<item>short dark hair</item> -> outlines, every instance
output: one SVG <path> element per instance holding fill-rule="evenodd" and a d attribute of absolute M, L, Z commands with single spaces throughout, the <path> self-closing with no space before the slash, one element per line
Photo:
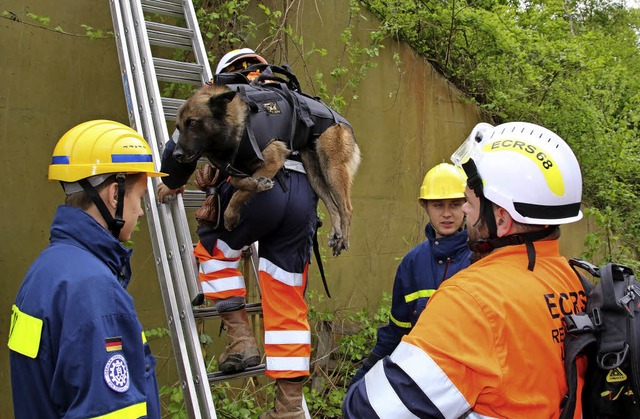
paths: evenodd
<path fill-rule="evenodd" d="M 87 210 L 93 203 L 93 202 L 89 194 L 82 190 L 83 191 L 76 192 L 66 196 L 65 203 L 66 205 L 84 210 Z M 125 174 L 125 191 L 129 191 L 135 183 L 139 180 L 143 173 L 134 173 L 132 174 Z M 116 182 L 116 174 L 111 175 L 103 182 L 99 185 L 94 187 L 98 193 L 111 184 Z"/>

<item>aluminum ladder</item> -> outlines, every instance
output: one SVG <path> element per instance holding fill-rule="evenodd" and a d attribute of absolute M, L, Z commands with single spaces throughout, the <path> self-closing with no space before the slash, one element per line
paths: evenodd
<path fill-rule="evenodd" d="M 177 111 L 183 100 L 161 96 L 159 81 L 200 86 L 212 78 L 212 74 L 192 3 L 188 0 L 109 0 L 130 125 L 146 138 L 152 150 L 154 161 L 160 162 L 162 151 L 169 138 L 167 121 L 175 121 Z M 213 382 L 258 375 L 264 372 L 264 364 L 236 374 L 207 373 L 195 320 L 199 318 L 216 317 L 216 310 L 192 308 L 203 301 L 193 249 L 193 241 L 184 208 L 198 207 L 204 198 L 204 192 L 189 191 L 166 204 L 157 204 L 155 191 L 159 182 L 158 178 L 150 178 L 145 203 L 147 217 L 161 289 L 186 409 L 190 418 L 216 418 L 210 387 Z M 152 46 L 191 51 L 194 62 L 184 62 L 153 56 Z M 174 26 L 149 20 L 158 16 L 167 21 L 184 22 L 184 26 Z M 248 312 L 261 311 L 260 303 L 247 305 Z M 254 251 L 251 260 L 255 270 L 257 256 Z"/>

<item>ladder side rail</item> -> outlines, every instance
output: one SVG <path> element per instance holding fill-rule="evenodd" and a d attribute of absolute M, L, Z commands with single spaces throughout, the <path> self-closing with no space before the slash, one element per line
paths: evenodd
<path fill-rule="evenodd" d="M 138 104 L 138 97 L 135 90 L 134 75 L 134 67 L 131 62 L 127 36 L 128 31 L 123 20 L 123 13 L 120 4 L 114 0 L 110 0 L 110 4 L 119 60 L 123 78 L 123 84 L 130 123 L 133 127 L 140 130 L 141 126 L 140 106 Z M 154 197 L 147 193 L 145 197 L 145 206 L 147 210 L 147 217 L 151 239 L 155 255 L 167 254 L 162 235 L 162 228 L 158 225 L 156 215 L 157 210 L 153 203 Z M 185 353 L 180 346 L 180 342 L 185 340 L 177 338 L 180 332 L 176 327 L 175 318 L 179 318 L 179 313 L 173 309 L 166 312 L 168 323 L 172 337 L 174 350 L 179 358 L 179 365 L 183 365 L 184 371 L 178 368 L 183 390 L 187 390 L 185 383 L 192 380 L 192 376 L 186 376 L 189 369 L 185 368 L 188 359 L 184 360 L 181 354 Z M 175 293 L 167 287 L 166 277 L 170 277 L 170 268 L 166 259 L 156 256 L 156 264 L 164 306 L 172 308 L 177 306 L 175 302 Z M 154 185 L 149 178 L 148 191 L 154 191 Z M 154 145 L 150 143 L 152 150 Z M 195 393 L 191 396 L 195 399 Z"/>
<path fill-rule="evenodd" d="M 118 3 L 114 0 L 110 0 L 110 5 L 119 61 L 128 117 L 131 125 L 135 130 L 137 122 L 141 120 L 139 109 L 138 100 L 133 90 L 134 88 L 131 84 L 134 78 L 129 70 L 133 68 L 129 57 L 129 49 L 127 45 L 125 28 L 123 20 L 122 12 Z"/>
<path fill-rule="evenodd" d="M 163 149 L 169 138 L 166 121 L 164 114 L 161 95 L 158 84 L 143 11 L 140 1 L 131 1 L 131 16 L 136 34 L 137 45 L 140 53 L 142 69 L 144 76 L 144 86 L 142 86 L 149 98 L 148 102 L 150 111 L 157 142 L 156 147 L 159 150 Z M 193 241 L 181 195 L 179 195 L 167 205 L 171 208 L 179 250 L 184 273 L 184 280 L 178 279 L 178 286 L 186 284 L 190 302 L 197 300 L 202 293 L 195 261 L 191 246 Z"/>
<path fill-rule="evenodd" d="M 197 63 L 203 66 L 202 83 L 203 84 L 209 81 L 213 78 L 213 74 L 209 62 L 208 56 L 204 46 L 204 44 L 193 4 L 192 0 L 184 0 L 185 14 L 185 18 L 187 25 L 187 27 L 193 31 L 193 42 L 194 46 L 193 51 Z"/>
<path fill-rule="evenodd" d="M 172 345 L 178 368 L 180 383 L 189 417 L 199 419 L 216 418 L 212 399 L 208 407 L 209 411 L 203 410 L 203 404 L 200 403 L 202 375 L 207 373 L 204 367 L 204 358 L 195 362 L 201 362 L 203 372 L 194 372 L 191 357 L 195 351 L 201 352 L 200 347 L 195 347 L 189 337 L 194 335 L 184 331 L 184 322 L 191 319 L 184 308 L 183 298 L 174 290 L 171 272 L 171 266 L 179 264 L 173 251 L 168 250 L 161 235 L 156 232 L 168 231 L 168 228 L 163 227 L 159 220 L 164 217 L 159 214 L 162 210 L 156 202 L 155 193 L 145 194 L 145 200 L 148 224 L 154 250 L 154 257 L 159 277 L 159 283 L 161 288 L 168 326 L 171 334 Z M 154 183 L 149 179 L 148 191 L 153 191 Z M 197 330 L 193 321 L 193 330 Z M 167 255 L 165 257 L 155 255 Z"/>
<path fill-rule="evenodd" d="M 210 389 L 208 384 L 206 366 L 200 345 L 200 341 L 192 311 L 188 285 L 198 282 L 195 267 L 195 258 L 191 249 L 192 243 L 191 234 L 182 202 L 182 197 L 178 196 L 173 202 L 172 217 L 162 216 L 165 237 L 169 246 L 169 259 L 178 262 L 173 264 L 173 281 L 168 278 L 176 294 L 176 300 L 180 314 L 180 322 L 184 335 L 184 343 L 188 352 L 189 364 L 193 380 L 186 383 L 190 391 L 196 391 L 196 399 L 189 400 L 195 415 L 201 413 L 206 418 L 215 418 L 216 414 Z M 155 139 L 154 152 L 159 153 L 159 145 L 168 142 L 168 134 L 162 106 L 162 102 L 153 64 L 153 59 L 141 3 L 135 0 L 129 2 L 131 7 L 127 16 L 133 25 L 138 50 L 136 56 L 140 62 L 137 67 L 140 77 L 136 77 L 137 86 L 146 96 L 148 106 L 143 114 L 149 129 L 154 135 L 148 138 Z M 165 212 L 167 205 L 161 204 L 161 214 Z"/>
<path fill-rule="evenodd" d="M 185 376 L 192 376 L 182 384 L 186 385 L 187 403 L 194 416 L 201 413 L 206 418 L 215 418 L 215 411 L 208 383 L 202 378 L 206 376 L 206 368 L 194 319 L 190 312 L 191 306 L 185 286 L 187 282 L 186 278 L 193 278 L 194 274 L 186 277 L 185 267 L 193 272 L 195 261 L 191 253 L 187 263 L 181 263 L 183 258 L 178 259 L 180 252 L 175 227 L 165 206 L 160 204 L 159 219 L 169 251 L 168 255 L 174 276 L 164 279 L 169 282 L 167 288 L 175 293 L 175 303 L 169 309 L 179 311 L 178 319 L 174 316 L 175 324 L 180 320 L 177 337 L 174 342 L 182 357 L 187 356 L 183 364 Z M 130 33 L 134 65 L 137 70 L 136 87 L 144 98 L 143 103 L 148 103 L 150 107 L 144 107 L 142 113 L 144 126 L 152 135 L 148 137 L 155 140 L 152 148 L 157 157 L 159 153 L 158 133 L 167 132 L 162 114 L 155 113 L 155 121 L 153 103 L 161 103 L 152 67 L 147 65 L 152 62 L 148 40 L 145 30 L 140 3 L 124 1 L 125 6 L 132 6 L 123 13 L 130 28 L 135 28 Z M 182 218 L 186 224 L 186 217 L 182 211 Z M 150 84 L 156 88 L 149 91 Z M 188 233 L 189 243 L 191 239 Z"/>
<path fill-rule="evenodd" d="M 150 182 L 151 186 L 146 197 L 150 230 L 158 263 L 158 273 L 169 326 L 172 332 L 172 342 L 177 357 L 185 401 L 192 417 L 216 418 L 210 391 L 202 377 L 206 377 L 206 371 L 199 344 L 197 331 L 193 317 L 185 314 L 190 307 L 185 295 L 177 284 L 185 282 L 180 280 L 181 274 L 180 264 L 176 263 L 176 255 L 172 250 L 167 251 L 167 247 L 177 249 L 175 236 L 172 236 L 173 227 L 167 211 L 163 206 L 155 204 L 155 182 Z M 121 16 L 121 21 L 115 20 L 114 24 L 122 24 L 118 32 L 124 31 L 127 39 L 119 47 L 126 45 L 130 60 L 134 89 L 132 96 L 136 96 L 139 104 L 149 103 L 144 86 L 140 79 L 144 77 L 139 53 L 134 37 L 135 33 L 129 29 L 134 25 L 127 3 L 117 3 L 111 2 L 117 16 Z M 151 116 L 149 110 L 140 104 L 137 124 L 143 135 L 149 140 L 155 159 L 159 154 L 156 139 L 156 134 L 149 120 Z M 172 281 L 171 269 L 179 280 Z M 201 409 L 206 413 L 201 416 Z"/>
<path fill-rule="evenodd" d="M 140 83 L 135 81 L 140 77 L 140 71 L 141 67 L 138 53 L 135 43 L 132 38 L 133 34 L 128 28 L 132 28 L 130 19 L 127 19 L 127 5 L 125 4 L 123 9 L 121 4 L 112 2 L 115 11 L 114 15 L 120 16 L 118 21 L 120 32 L 124 33 L 123 42 L 119 46 L 130 55 L 125 61 L 131 70 L 129 89 L 133 87 L 133 91 L 129 90 L 128 95 L 133 98 L 136 103 L 147 102 L 145 91 L 140 89 Z M 150 232 L 156 255 L 166 255 L 171 253 L 166 250 L 162 228 L 157 221 L 159 220 L 157 212 L 152 205 L 155 190 L 153 182 L 149 182 L 148 193 L 145 198 L 148 211 L 148 221 L 150 225 Z M 163 285 L 170 283 L 171 273 L 171 266 L 160 257 L 163 263 L 159 263 L 157 267 L 165 305 L 173 303 L 170 307 L 175 307 L 175 293 L 169 288 Z M 156 145 L 153 139 L 155 138 L 142 114 L 143 106 L 138 104 L 135 114 L 136 119 L 133 124 L 149 142 L 154 157 L 157 162 L 158 154 Z M 172 337 L 178 345 L 186 340 L 178 338 L 182 331 L 176 329 L 174 319 L 180 316 L 167 310 L 167 317 L 169 325 L 172 330 Z M 186 377 L 190 369 L 186 369 L 182 376 L 182 382 L 191 382 L 193 377 Z M 187 352 L 176 350 L 180 355 Z M 188 367 L 188 358 L 185 365 Z"/>

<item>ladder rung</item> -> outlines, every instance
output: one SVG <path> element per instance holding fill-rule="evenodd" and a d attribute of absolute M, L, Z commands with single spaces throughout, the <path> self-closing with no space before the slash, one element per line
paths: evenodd
<path fill-rule="evenodd" d="M 220 316 L 217 310 L 213 308 L 193 308 L 194 318 L 214 318 Z M 248 314 L 258 314 L 262 312 L 262 307 L 261 303 L 252 303 L 248 304 L 247 303 L 245 308 Z"/>
<path fill-rule="evenodd" d="M 180 49 L 191 50 L 193 49 L 192 35 L 193 31 L 189 29 L 153 22 L 145 22 L 150 43 L 150 44 Z"/>
<path fill-rule="evenodd" d="M 184 18 L 183 0 L 141 0 L 142 8 L 146 12 L 181 18 Z"/>
<path fill-rule="evenodd" d="M 153 58 L 157 79 L 163 81 L 194 84 L 201 85 L 202 83 L 203 66 L 199 64 L 183 62 L 159 58 Z"/>
<path fill-rule="evenodd" d="M 185 190 L 183 193 L 183 203 L 185 208 L 199 208 L 205 200 L 205 192 L 198 190 Z"/>
<path fill-rule="evenodd" d="M 265 370 L 265 364 L 260 364 L 254 367 L 250 367 L 243 371 L 238 373 L 232 374 L 223 374 L 222 372 L 218 372 L 208 373 L 207 376 L 210 383 L 214 383 L 218 382 L 227 381 L 234 379 L 252 377 L 263 374 Z"/>
<path fill-rule="evenodd" d="M 175 121 L 177 117 L 177 112 L 179 107 L 186 101 L 182 99 L 168 98 L 162 97 L 162 104 L 165 117 L 166 120 L 170 120 Z"/>

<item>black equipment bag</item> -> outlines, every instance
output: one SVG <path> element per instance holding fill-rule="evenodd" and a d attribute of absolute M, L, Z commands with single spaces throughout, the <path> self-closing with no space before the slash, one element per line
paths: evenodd
<path fill-rule="evenodd" d="M 586 355 L 588 364 L 582 396 L 583 419 L 622 418 L 629 419 L 640 418 L 640 319 L 640 285 L 631 269 L 623 265 L 611 263 L 598 267 L 580 259 L 570 259 L 569 263 L 581 280 L 587 297 L 586 312 L 564 316 L 563 320 L 566 328 L 566 334 L 564 342 L 565 356 L 565 368 L 567 379 L 568 391 L 563 401 L 561 419 L 573 418 L 576 403 L 577 385 L 576 357 L 582 354 Z M 599 280 L 594 286 L 575 268 L 583 269 Z"/>
<path fill-rule="evenodd" d="M 287 86 L 290 90 L 301 93 L 300 83 L 290 67 L 286 64 L 279 66 L 268 64 L 254 64 L 245 69 L 238 72 L 214 74 L 213 81 L 216 84 L 263 84 L 267 82 L 272 82 L 281 83 Z M 255 79 L 250 76 L 256 75 Z"/>

